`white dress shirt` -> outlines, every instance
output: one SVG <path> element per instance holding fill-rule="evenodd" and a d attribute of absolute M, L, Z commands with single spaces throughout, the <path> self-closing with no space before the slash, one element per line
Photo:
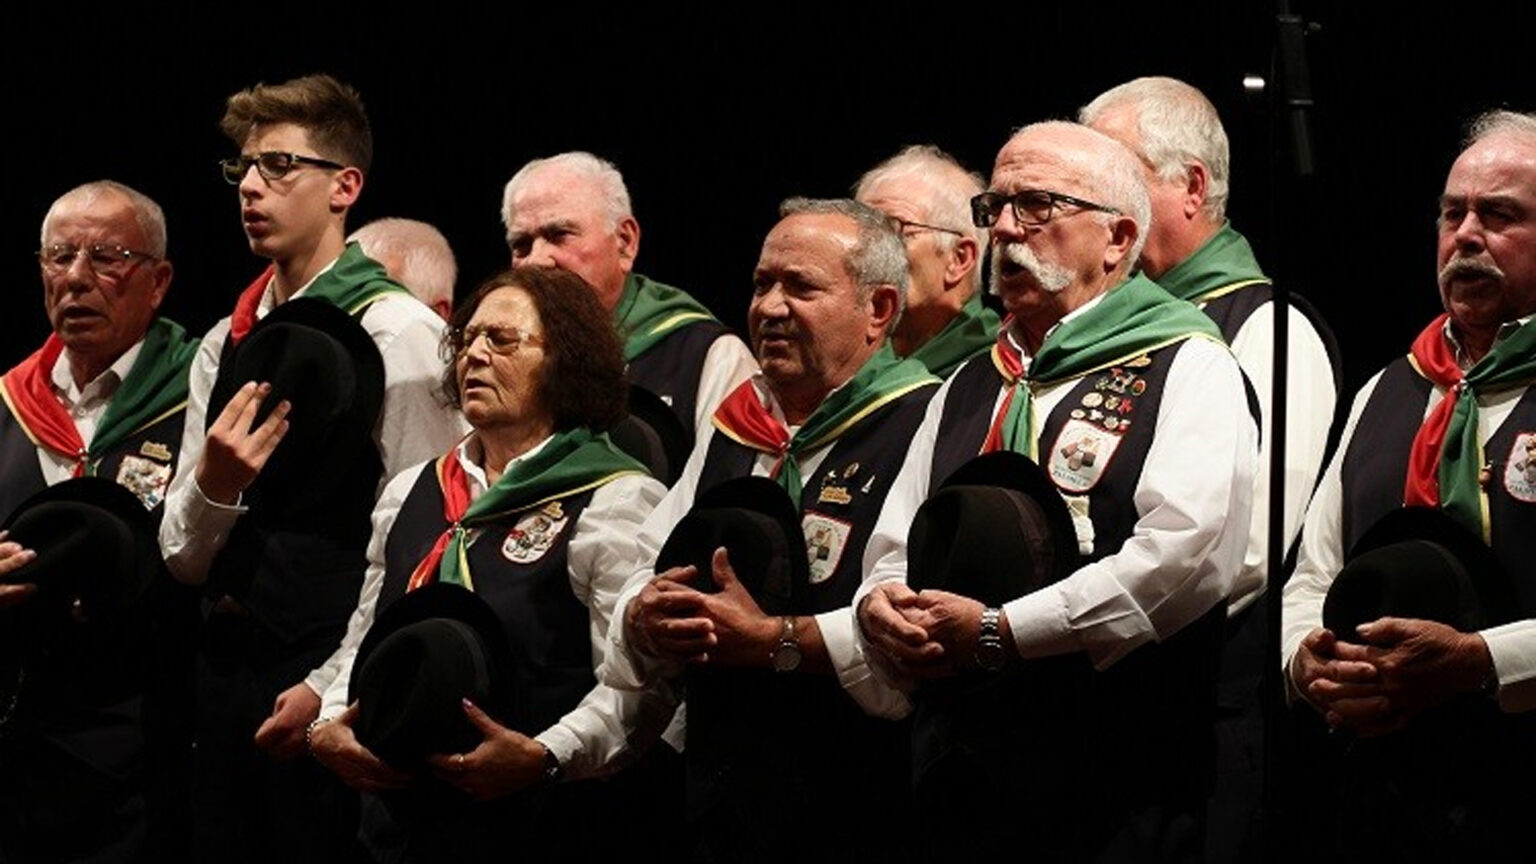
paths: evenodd
<path fill-rule="evenodd" d="M 130 371 L 143 346 L 142 338 L 82 388 L 76 385 L 69 364 L 69 351 L 67 347 L 61 352 L 50 372 L 50 378 L 54 394 L 73 420 L 81 441 L 88 446 L 92 442 L 99 424 L 117 390 Z M 77 461 L 57 453 L 46 447 L 37 447 L 37 452 L 42 475 L 47 486 L 55 485 L 73 477 Z"/>
<path fill-rule="evenodd" d="M 1192 337 L 1176 347 L 1165 383 L 1153 439 L 1131 500 L 1138 517 L 1132 533 L 1120 549 L 1075 571 L 1063 580 L 1008 602 L 1003 606 L 1020 657 L 1035 658 L 1082 651 L 1102 670 L 1143 644 L 1167 638 L 1225 599 L 1242 564 L 1247 541 L 1257 446 L 1237 363 L 1224 345 Z M 939 423 L 954 376 L 934 396 L 866 549 L 865 578 L 858 600 L 880 581 L 907 578 L 907 534 L 917 509 L 926 500 Z M 1072 379 L 1034 392 L 1032 407 L 1035 430 L 1081 379 Z M 1066 496 L 1083 552 L 1092 548 L 1093 534 L 1086 497 Z M 992 412 L 995 417 L 1005 391 L 1000 387 Z M 984 355 L 967 363 L 991 361 Z M 888 663 L 877 666 L 889 675 Z"/>

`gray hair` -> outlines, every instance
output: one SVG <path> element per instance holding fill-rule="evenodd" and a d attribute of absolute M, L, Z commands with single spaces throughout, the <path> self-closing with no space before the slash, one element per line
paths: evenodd
<path fill-rule="evenodd" d="M 988 230 L 974 226 L 971 216 L 970 200 L 985 190 L 985 181 L 979 174 L 967 170 L 951 155 L 934 145 L 910 145 L 865 173 L 853 187 L 853 197 L 862 200 L 872 188 L 889 181 L 910 177 L 919 180 L 927 193 L 927 199 L 919 204 L 923 219 L 931 224 L 960 231 L 975 241 L 979 249 L 985 249 L 988 239 Z M 940 232 L 938 239 L 941 250 L 950 251 L 958 238 L 954 235 Z"/>
<path fill-rule="evenodd" d="M 446 239 L 438 229 L 427 223 L 405 218 L 381 218 L 359 228 L 347 239 L 359 243 L 366 255 L 387 264 L 393 259 L 399 272 L 391 274 L 428 306 L 444 300 L 451 306 L 457 273 L 456 260 Z"/>
<path fill-rule="evenodd" d="M 780 219 L 795 215 L 841 215 L 854 221 L 857 227 L 857 240 L 844 261 L 845 269 L 858 285 L 861 299 L 867 298 L 876 285 L 891 285 L 898 289 L 898 310 L 888 329 L 893 330 L 905 307 L 905 299 L 909 284 L 909 272 L 904 243 L 884 213 L 852 199 L 813 199 L 802 197 L 793 197 L 783 201 L 779 208 Z"/>
<path fill-rule="evenodd" d="M 76 199 L 84 199 L 82 203 L 88 206 L 104 194 L 117 194 L 127 199 L 133 210 L 135 219 L 148 248 L 140 250 L 164 259 L 167 251 L 167 232 L 165 219 L 162 209 L 153 199 L 122 183 L 111 180 L 99 180 L 78 186 L 65 193 L 53 202 L 43 220 L 40 237 L 40 246 L 46 243 L 50 223 L 61 204 Z"/>
<path fill-rule="evenodd" d="M 502 222 L 509 230 L 515 216 L 514 206 L 515 197 L 534 173 L 545 168 L 562 168 L 590 180 L 597 188 L 602 196 L 610 230 L 616 229 L 621 221 L 632 216 L 631 200 L 622 176 L 614 164 L 586 151 L 571 151 L 544 158 L 531 160 L 521 167 L 505 185 L 501 214 Z"/>
<path fill-rule="evenodd" d="M 1210 179 L 1202 209 L 1209 219 L 1223 219 L 1228 195 L 1230 152 L 1228 139 L 1215 108 L 1201 91 L 1179 80 L 1167 77 L 1143 77 L 1115 87 L 1103 93 L 1079 110 L 1079 121 L 1091 125 L 1111 110 L 1128 106 L 1135 110 L 1141 152 L 1137 154 L 1148 163 L 1159 178 L 1165 181 L 1186 181 L 1188 164 L 1198 161 L 1206 167 Z"/>
<path fill-rule="evenodd" d="M 1074 147 L 1057 151 L 1055 155 L 1071 167 L 1086 190 L 1086 194 L 1096 203 L 1113 208 L 1136 223 L 1139 232 L 1126 260 L 1133 266 L 1139 259 L 1151 226 L 1151 209 L 1144 175 L 1140 163 L 1132 152 L 1118 141 L 1089 127 L 1067 121 L 1043 121 L 1025 126 L 1015 133 L 1012 140 L 1033 132 L 1051 129 L 1069 130 L 1086 138 L 1087 147 Z M 1116 217 L 1112 213 L 1094 212 L 1091 216 L 1106 224 Z"/>
<path fill-rule="evenodd" d="M 1500 109 L 1485 112 L 1477 116 L 1469 123 L 1463 145 L 1463 149 L 1468 148 L 1479 141 L 1496 133 L 1508 133 L 1536 135 L 1536 113 L 1524 113 Z"/>

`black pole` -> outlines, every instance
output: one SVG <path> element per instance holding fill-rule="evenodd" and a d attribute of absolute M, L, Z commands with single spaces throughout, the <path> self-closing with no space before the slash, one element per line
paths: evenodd
<path fill-rule="evenodd" d="M 1276 280 L 1273 285 L 1273 365 L 1268 469 L 1269 473 L 1267 543 L 1268 572 L 1264 600 L 1268 631 L 1268 661 L 1264 667 L 1262 703 L 1266 708 L 1261 825 L 1261 844 L 1267 861 L 1279 862 L 1285 854 L 1281 841 L 1285 789 L 1279 775 L 1286 763 L 1280 759 L 1286 715 L 1283 681 L 1279 664 L 1281 636 L 1281 592 L 1287 577 L 1288 544 L 1285 535 L 1285 475 L 1290 289 L 1305 238 L 1299 237 L 1296 217 L 1316 174 L 1310 120 L 1313 101 L 1305 39 L 1315 27 L 1291 12 L 1288 0 L 1278 0 L 1268 104 L 1271 165 L 1270 223 Z M 1278 157 L 1282 151 L 1290 156 L 1285 168 Z"/>

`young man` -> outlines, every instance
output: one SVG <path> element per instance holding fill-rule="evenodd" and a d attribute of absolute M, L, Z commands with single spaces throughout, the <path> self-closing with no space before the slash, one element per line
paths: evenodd
<path fill-rule="evenodd" d="M 232 315 L 210 330 L 194 363 L 180 469 L 170 494 L 160 542 L 173 575 L 187 584 L 205 585 L 210 603 L 199 662 L 196 857 L 270 861 L 274 854 L 328 857 L 345 852 L 356 829 L 347 799 L 316 764 L 291 758 L 304 752 L 306 730 L 335 671 L 326 662 L 341 643 L 364 571 L 369 514 L 381 484 L 399 470 L 445 451 L 459 436 L 462 422 L 437 399 L 443 322 L 345 238 L 345 216 L 360 194 L 373 152 L 369 124 L 356 91 L 320 74 L 232 95 L 220 127 L 240 148 L 239 156 L 224 161 L 225 179 L 239 186 L 241 217 L 251 250 L 272 263 L 239 297 Z M 345 423 L 376 446 L 348 446 L 325 431 L 281 445 L 292 422 L 352 410 L 350 405 L 317 403 L 313 393 L 334 391 L 334 381 L 310 380 L 264 416 L 262 403 L 274 392 L 270 382 L 235 380 L 234 362 L 240 344 L 270 313 L 298 300 L 341 309 L 347 321 L 318 328 L 337 344 L 373 343 L 382 366 L 382 399 Z M 263 475 L 273 457 L 315 470 Z M 363 382 L 375 360 L 352 353 L 357 379 Z"/>

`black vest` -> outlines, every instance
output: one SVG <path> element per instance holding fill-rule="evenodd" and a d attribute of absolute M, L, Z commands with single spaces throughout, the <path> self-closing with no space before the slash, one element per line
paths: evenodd
<path fill-rule="evenodd" d="M 1363 409 L 1341 463 L 1341 534 L 1346 555 L 1373 524 L 1402 505 L 1411 445 L 1423 419 L 1432 384 L 1415 372 L 1405 356 L 1387 366 Z M 1526 443 L 1536 439 L 1536 388 L 1528 388 L 1483 448 L 1488 466 L 1488 481 L 1483 487 L 1487 498 L 1492 546 L 1506 574 L 1513 578 L 1519 616 L 1536 617 L 1536 498 L 1536 448 L 1526 451 Z"/>
<path fill-rule="evenodd" d="M 110 623 L 96 624 L 28 659 L 15 717 L 0 737 L 29 747 L 40 737 L 114 781 L 124 781 L 141 769 L 145 754 L 144 698 L 148 692 L 162 710 L 188 711 L 190 694 L 183 661 L 189 656 L 185 639 L 192 626 L 194 596 L 162 574 L 133 605 L 120 611 Z M 182 437 L 184 411 L 178 410 L 134 432 L 94 463 L 95 474 L 117 480 L 147 503 L 154 502 L 150 517 L 158 526 Z M 0 464 L 6 467 L 0 487 L 0 520 L 22 502 L 45 488 L 36 447 L 8 409 L 0 412 Z M 0 710 L 12 693 L 16 669 L 10 659 L 0 656 Z M 164 722 L 149 735 L 164 734 Z"/>
<path fill-rule="evenodd" d="M 707 353 L 716 340 L 731 331 L 719 322 L 711 319 L 698 321 L 675 330 L 629 363 L 628 374 L 632 383 L 655 394 L 674 411 L 687 433 L 690 449 L 694 442 L 698 389 Z"/>
<path fill-rule="evenodd" d="M 1022 718 L 1016 730 L 979 745 L 978 749 L 995 748 L 994 757 L 1019 761 L 1015 769 L 1002 771 L 1003 777 L 1047 777 L 1096 795 L 1115 795 L 1134 800 L 1195 793 L 1210 782 L 1215 682 L 1226 605 L 1220 604 L 1163 641 L 1143 645 L 1102 672 L 1094 671 L 1085 654 L 1025 663 L 1025 668 L 1040 664 L 1039 678 L 1060 684 L 1059 699 L 1032 687 L 997 698 L 1008 704 L 999 708 Z M 1153 438 L 1167 375 L 1181 342 L 1124 365 L 1087 375 L 1077 381 L 1046 419 L 1038 437 L 1040 461 L 1065 496 L 1086 495 L 1094 536 L 1089 562 L 1117 552 L 1131 535 L 1138 516 L 1132 500 Z M 931 489 L 982 449 L 1003 380 L 987 354 L 968 361 L 952 380 L 940 421 L 930 475 Z M 943 713 L 942 707 L 923 706 L 916 723 L 943 726 L 954 718 L 924 719 L 922 713 Z M 1096 479 L 1081 469 L 1090 452 L 1099 469 Z M 1082 745 L 1039 742 L 1040 737 L 1066 736 Z M 1041 711 L 1042 698 L 1054 709 Z"/>
<path fill-rule="evenodd" d="M 531 736 L 543 731 L 573 709 L 595 685 L 587 607 L 571 593 L 568 563 L 568 542 L 582 512 L 592 499 L 592 490 L 557 500 L 559 514 L 550 514 L 554 504 L 515 514 L 481 527 L 466 553 L 475 590 L 495 611 L 502 622 L 512 650 L 514 692 L 508 695 L 509 713 L 498 722 Z M 402 505 L 387 538 L 385 552 L 386 573 L 376 608 L 381 611 L 404 593 L 411 574 L 448 525 L 443 516 L 443 498 L 434 463 L 426 465 Z"/>
<path fill-rule="evenodd" d="M 866 716 L 832 675 L 781 673 L 759 668 L 714 670 L 696 667 L 687 676 L 688 725 L 686 750 L 690 814 L 695 818 L 738 820 L 754 826 L 753 833 L 783 828 L 800 837 L 808 824 L 845 825 L 859 813 L 898 814 L 906 799 L 907 725 Z M 753 597 L 771 615 L 812 615 L 848 606 L 861 581 L 864 547 L 934 389 L 926 386 L 903 395 L 872 412 L 835 441 L 814 473 L 805 477 L 801 501 L 814 573 L 825 575 L 811 586 L 797 586 L 793 605 L 778 597 Z M 697 488 L 702 491 L 726 480 L 749 475 L 758 453 L 723 434 L 713 435 Z"/>

